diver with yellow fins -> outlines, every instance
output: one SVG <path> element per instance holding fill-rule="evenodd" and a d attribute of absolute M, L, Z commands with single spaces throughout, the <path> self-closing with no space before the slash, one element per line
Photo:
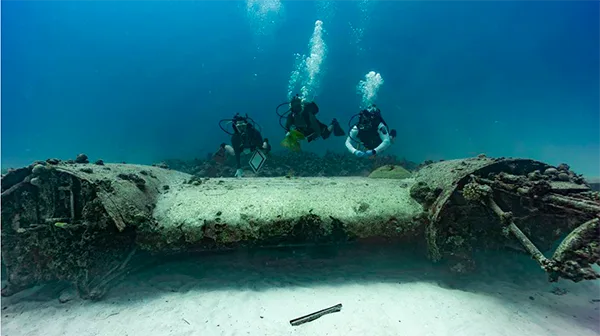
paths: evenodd
<path fill-rule="evenodd" d="M 241 167 L 241 153 L 248 154 L 259 150 L 263 153 L 267 154 L 271 149 L 268 139 L 262 137 L 259 125 L 247 115 L 243 117 L 238 113 L 231 119 L 224 119 L 219 122 L 219 126 L 223 131 L 231 136 L 231 145 L 221 144 L 219 150 L 214 154 L 213 158 L 219 163 L 223 163 L 226 158 L 226 154 L 234 155 L 236 160 L 236 170 L 235 177 L 243 177 L 243 170 Z M 223 125 L 223 123 L 232 124 L 233 132 L 229 132 Z"/>
<path fill-rule="evenodd" d="M 354 155 L 358 157 L 372 157 L 383 152 L 394 142 L 397 133 L 395 129 L 389 130 L 388 125 L 382 117 L 380 109 L 373 105 L 368 108 L 362 110 L 351 118 L 349 122 L 349 127 L 350 131 L 345 143 L 347 149 Z M 351 126 L 352 121 L 357 115 L 359 119 L 355 125 Z"/>
<path fill-rule="evenodd" d="M 346 134 L 334 117 L 330 125 L 326 125 L 319 121 L 316 116 L 319 112 L 319 108 L 315 102 L 303 102 L 297 93 L 290 101 L 277 105 L 276 112 L 280 119 L 280 125 L 287 131 L 286 136 L 282 142 L 282 146 L 286 147 L 294 151 L 300 151 L 300 141 L 305 139 L 309 142 L 313 141 L 320 137 L 326 140 L 332 133 L 336 136 L 343 136 Z M 289 106 L 288 110 L 282 113 L 278 111 L 285 106 Z M 285 126 L 281 123 L 285 117 Z"/>

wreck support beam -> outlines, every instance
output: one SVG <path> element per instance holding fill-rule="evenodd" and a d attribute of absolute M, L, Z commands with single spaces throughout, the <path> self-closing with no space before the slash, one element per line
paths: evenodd
<path fill-rule="evenodd" d="M 510 231 L 525 248 L 538 263 L 540 264 L 541 268 L 545 270 L 550 261 L 546 258 L 543 254 L 535 245 L 515 224 L 511 219 L 512 215 L 510 213 L 504 212 L 492 198 L 489 198 L 488 203 L 490 207 L 499 217 L 502 223 L 506 224 Z"/>

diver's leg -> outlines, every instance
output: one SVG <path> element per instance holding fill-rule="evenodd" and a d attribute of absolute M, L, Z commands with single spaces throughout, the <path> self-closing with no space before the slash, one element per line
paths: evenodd
<path fill-rule="evenodd" d="M 236 150 L 235 153 L 236 165 L 236 169 L 240 169 L 241 167 L 241 152 L 240 150 Z"/>
<path fill-rule="evenodd" d="M 328 126 L 324 124 L 319 122 L 321 131 L 321 135 L 323 139 L 328 139 L 331 134 L 332 128 L 329 127 L 332 125 Z"/>
<path fill-rule="evenodd" d="M 312 133 L 307 136 L 306 135 L 307 142 L 311 142 L 318 138 L 320 134 L 320 131 L 319 133 L 315 132 Z"/>
<path fill-rule="evenodd" d="M 243 177 L 243 170 L 241 167 L 241 153 L 239 149 L 235 151 L 236 165 L 236 170 L 235 177 L 239 177 L 237 178 Z"/>
<path fill-rule="evenodd" d="M 235 154 L 236 164 L 236 170 L 235 177 L 242 177 L 243 175 L 243 171 L 241 168 L 241 151 L 242 139 L 240 135 L 235 133 L 232 137 L 232 146 L 234 150 Z"/>
<path fill-rule="evenodd" d="M 241 135 L 236 133 L 232 135 L 231 140 L 232 146 L 236 152 L 241 148 L 242 144 L 242 139 Z"/>
<path fill-rule="evenodd" d="M 313 133 L 309 135 L 311 136 L 307 136 L 307 139 L 310 141 L 314 140 L 321 136 L 322 130 L 322 126 L 321 128 L 322 123 L 312 114 L 310 114 L 309 116 L 308 114 L 309 122 L 309 132 L 307 133 Z"/>

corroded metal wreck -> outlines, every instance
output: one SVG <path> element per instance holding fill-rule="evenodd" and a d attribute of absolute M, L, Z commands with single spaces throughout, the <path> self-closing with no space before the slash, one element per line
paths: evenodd
<path fill-rule="evenodd" d="M 475 268 L 474 255 L 478 249 L 498 249 L 511 242 L 519 244 L 536 260 L 552 282 L 562 278 L 577 281 L 600 278 L 591 266 L 600 262 L 600 198 L 582 178 L 563 165 L 556 167 L 528 159 L 496 159 L 481 157 L 438 162 L 421 167 L 412 177 L 401 179 L 380 179 L 360 177 L 318 178 L 293 178 L 203 179 L 163 168 L 128 164 L 68 164 L 50 160 L 12 171 L 2 177 L 2 260 L 8 274 L 7 286 L 1 292 L 5 296 L 47 281 L 62 280 L 73 283 L 83 298 L 101 298 L 111 283 L 130 270 L 137 256 L 144 254 L 161 255 L 254 247 L 344 243 L 373 239 L 410 242 L 425 241 L 431 261 L 445 261 L 454 272 L 469 272 Z M 545 256 L 561 238 L 561 243 L 551 256 Z"/>

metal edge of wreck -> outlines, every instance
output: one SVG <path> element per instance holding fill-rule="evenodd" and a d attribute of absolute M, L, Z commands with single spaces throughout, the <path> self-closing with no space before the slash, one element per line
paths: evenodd
<path fill-rule="evenodd" d="M 135 237 L 136 225 L 141 224 L 151 217 L 152 207 L 162 183 L 166 183 L 166 176 L 177 175 L 177 180 L 183 181 L 187 175 L 179 172 L 167 172 L 155 167 L 117 164 L 101 165 L 64 163 L 52 164 L 38 161 L 30 166 L 11 171 L 2 178 L 2 262 L 8 275 L 6 285 L 2 290 L 2 296 L 9 296 L 24 289 L 49 281 L 65 281 L 74 283 L 83 298 L 93 298 L 101 295 L 107 285 L 125 271 L 125 264 L 130 262 L 136 247 Z M 120 197 L 115 197 L 115 192 L 120 193 Z"/>
<path fill-rule="evenodd" d="M 417 182 L 410 192 L 423 203 L 429 213 L 426 233 L 430 259 L 434 261 L 446 260 L 452 270 L 460 273 L 472 271 L 476 266 L 473 260 L 474 246 L 497 249 L 504 244 L 516 246 L 532 256 L 549 275 L 549 281 L 556 281 L 560 276 L 575 281 L 600 278 L 589 265 L 600 263 L 600 238 L 586 233 L 575 239 L 586 248 L 570 253 L 564 251 L 561 255 L 577 256 L 576 260 L 558 260 L 546 258 L 537 246 L 548 253 L 553 245 L 567 234 L 576 230 L 582 223 L 600 217 L 599 193 L 591 191 L 590 185 L 583 177 L 572 172 L 566 163 L 555 167 L 539 161 L 517 158 L 488 158 L 482 155 L 476 158 L 461 159 L 434 163 L 421 169 L 416 176 Z M 436 165 L 445 165 L 447 169 L 437 169 Z M 468 226 L 469 232 L 464 231 Z"/>

